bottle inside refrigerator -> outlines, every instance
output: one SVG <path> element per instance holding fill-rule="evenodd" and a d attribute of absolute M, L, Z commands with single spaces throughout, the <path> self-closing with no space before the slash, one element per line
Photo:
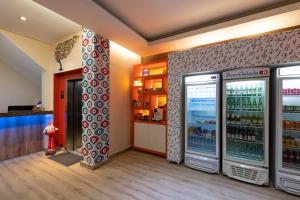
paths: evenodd
<path fill-rule="evenodd" d="M 300 195 L 300 66 L 293 67 L 279 68 L 274 73 L 274 85 L 276 89 L 276 96 L 274 96 L 274 103 L 272 103 L 272 109 L 277 112 L 273 114 L 275 117 L 271 126 L 273 132 L 276 133 L 271 139 L 272 146 L 272 150 L 271 154 L 274 159 L 272 163 L 272 179 L 275 186 L 293 194 Z"/>
<path fill-rule="evenodd" d="M 264 163 L 264 94 L 265 82 L 261 80 L 254 81 L 245 81 L 226 83 L 226 95 L 227 99 L 226 108 L 226 156 L 234 158 L 252 161 L 259 163 Z"/>
<path fill-rule="evenodd" d="M 208 75 L 197 75 L 185 77 L 185 164 L 190 167 L 212 173 L 219 173 L 219 161 L 220 163 L 219 154 L 219 102 L 219 74 L 210 74 Z"/>
<path fill-rule="evenodd" d="M 268 184 L 268 139 L 268 83 L 269 69 L 265 68 L 250 68 L 248 69 L 243 69 L 235 70 L 223 73 L 223 106 L 224 104 L 223 114 L 223 173 L 228 176 L 234 178 L 244 181 L 256 184 Z"/>

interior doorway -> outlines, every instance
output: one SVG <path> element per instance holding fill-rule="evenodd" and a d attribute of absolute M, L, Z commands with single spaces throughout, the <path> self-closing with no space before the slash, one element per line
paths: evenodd
<path fill-rule="evenodd" d="M 66 118 L 67 124 L 66 145 L 68 150 L 71 151 L 80 149 L 82 145 L 82 79 L 77 79 L 73 80 L 68 80 L 67 83 L 67 107 Z"/>

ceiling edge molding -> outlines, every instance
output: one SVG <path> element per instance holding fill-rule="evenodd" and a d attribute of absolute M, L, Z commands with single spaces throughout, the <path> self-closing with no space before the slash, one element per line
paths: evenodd
<path fill-rule="evenodd" d="M 165 56 L 166 58 L 168 54 L 171 53 L 178 52 L 182 52 L 193 49 L 200 48 L 205 48 L 207 47 L 219 45 L 240 40 L 251 39 L 264 36 L 267 35 L 285 32 L 287 31 L 291 31 L 296 29 L 300 29 L 300 25 L 295 26 L 286 28 L 284 28 L 275 30 L 262 33 L 254 34 L 247 36 L 240 37 L 226 40 L 216 42 L 202 45 L 194 46 L 194 47 L 177 50 L 164 52 L 142 56 L 142 59 L 146 62 L 148 62 L 148 60 L 152 60 L 150 61 L 156 60 L 159 56 L 159 58 Z"/>
<path fill-rule="evenodd" d="M 118 15 L 118 14 L 114 12 L 110 9 L 106 7 L 102 2 L 101 4 L 101 1 L 96 0 L 92 0 L 92 1 L 103 9 L 112 16 L 118 20 L 133 31 L 141 37 L 148 42 L 148 41 L 147 37 L 137 30 L 131 25 L 129 23 L 122 19 L 122 17 Z"/>
<path fill-rule="evenodd" d="M 168 42 L 185 38 L 193 36 L 207 32 L 216 30 L 248 22 L 276 15 L 300 9 L 300 3 L 299 1 L 296 3 L 288 4 L 288 5 L 271 9 L 263 12 L 255 13 L 257 14 L 248 15 L 243 17 L 230 20 L 204 27 L 194 30 L 189 31 L 163 38 L 148 42 L 149 46 L 156 44 L 158 44 Z"/>

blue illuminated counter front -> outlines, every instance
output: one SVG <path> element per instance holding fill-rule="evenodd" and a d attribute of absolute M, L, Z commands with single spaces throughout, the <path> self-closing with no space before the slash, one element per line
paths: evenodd
<path fill-rule="evenodd" d="M 36 152 L 43 150 L 43 130 L 48 122 L 52 122 L 53 118 L 53 114 L 49 111 L 44 112 L 29 112 L 20 114 L 14 113 L 1 113 L 0 116 L 0 160 L 4 160 Z"/>

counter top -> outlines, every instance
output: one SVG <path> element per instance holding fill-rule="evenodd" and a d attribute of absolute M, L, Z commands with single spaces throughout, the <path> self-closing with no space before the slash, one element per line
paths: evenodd
<path fill-rule="evenodd" d="M 21 112 L 14 112 L 4 113 L 0 113 L 0 117 L 7 117 L 22 116 L 40 115 L 51 114 L 53 114 L 53 111 L 23 111 Z"/>

